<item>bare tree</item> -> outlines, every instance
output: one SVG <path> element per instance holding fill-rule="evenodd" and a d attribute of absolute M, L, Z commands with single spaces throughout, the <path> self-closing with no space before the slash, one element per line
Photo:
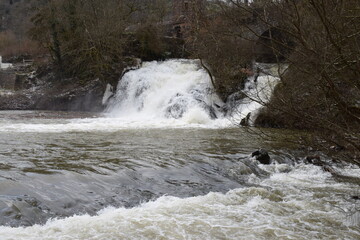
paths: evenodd
<path fill-rule="evenodd" d="M 60 68 L 60 72 L 64 73 L 70 76 L 77 76 L 81 78 L 98 77 L 102 79 L 110 73 L 116 72 L 116 68 L 121 69 L 118 65 L 122 63 L 123 58 L 128 42 L 133 36 L 129 32 L 128 28 L 144 22 L 155 22 L 164 17 L 165 11 L 162 0 L 155 0 L 146 2 L 135 0 L 108 0 L 104 1 L 96 0 L 49 0 L 47 4 L 37 12 L 33 19 L 34 26 L 31 31 L 32 37 L 40 42 L 48 49 L 52 56 L 55 64 Z"/>
<path fill-rule="evenodd" d="M 317 0 L 301 1 L 297 0 L 271 1 L 256 1 L 248 2 L 236 0 L 214 2 L 213 12 L 208 13 L 208 17 L 199 28 L 195 39 L 197 54 L 207 62 L 216 77 L 217 90 L 226 97 L 235 87 L 241 85 L 242 77 L 237 75 L 232 82 L 226 73 L 234 73 L 245 66 L 249 59 L 268 60 L 274 63 L 287 63 L 289 67 L 285 74 L 281 75 L 281 82 L 276 88 L 273 96 L 270 102 L 262 102 L 267 107 L 257 119 L 257 125 L 306 129 L 313 132 L 321 145 L 335 149 L 346 149 L 347 160 L 360 164 L 360 47 L 360 2 L 355 0 L 344 1 L 340 0 L 325 1 Z M 244 45 L 246 40 L 254 51 L 250 53 L 250 58 L 246 53 L 235 50 Z M 222 88 L 231 89 L 223 94 Z M 267 53 L 271 58 L 264 57 Z"/>

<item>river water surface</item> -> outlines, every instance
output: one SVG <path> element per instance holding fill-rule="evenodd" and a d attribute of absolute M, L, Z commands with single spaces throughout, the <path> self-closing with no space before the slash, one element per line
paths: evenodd
<path fill-rule="evenodd" d="M 298 135 L 303 133 L 275 130 L 264 130 L 236 127 L 229 119 L 236 119 L 235 123 L 248 116 L 250 125 L 261 106 L 260 102 L 267 102 L 278 79 L 272 76 L 259 76 L 256 82 L 250 79 L 246 84 L 245 92 L 250 98 L 233 97 L 231 103 L 224 103 L 215 95 L 208 75 L 195 60 L 172 60 L 168 61 L 144 63 L 140 69 L 128 72 L 119 83 L 117 91 L 109 101 L 107 111 L 102 114 L 51 112 L 0 111 L 0 240 L 41 240 L 176 239 L 341 239 L 360 239 L 359 182 L 339 182 L 328 172 L 317 166 L 304 164 L 303 160 L 307 153 L 295 144 Z M 265 166 L 250 157 L 252 152 L 260 148 L 268 149 L 273 163 Z M 341 174 L 360 177 L 360 168 L 353 166 L 334 166 Z"/>
<path fill-rule="evenodd" d="M 336 182 L 330 174 L 316 166 L 293 163 L 301 156 L 289 142 L 289 132 L 272 131 L 266 132 L 273 140 L 267 141 L 240 128 L 217 128 L 194 125 L 160 128 L 148 127 L 103 127 L 105 121 L 112 122 L 114 126 L 121 126 L 121 120 L 89 115 L 53 112 L 1 112 L 0 129 L 0 225 L 0 239 L 360 239 L 360 233 L 356 213 L 358 204 L 351 196 L 359 194 L 359 186 L 353 183 Z M 275 163 L 269 166 L 259 164 L 248 156 L 259 147 L 268 148 Z M 349 174 L 358 175 L 360 169 L 343 169 Z"/>

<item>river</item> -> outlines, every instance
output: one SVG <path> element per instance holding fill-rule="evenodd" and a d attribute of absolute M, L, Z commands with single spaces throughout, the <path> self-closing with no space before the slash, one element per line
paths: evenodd
<path fill-rule="evenodd" d="M 228 117 L 211 118 L 208 107 L 203 105 L 209 100 L 193 101 L 186 95 L 189 88 L 184 88 L 182 93 L 167 93 L 151 102 L 145 95 L 140 102 L 138 97 L 145 92 L 152 93 L 152 97 L 161 95 L 149 87 L 141 92 L 125 84 L 121 91 L 132 89 L 137 98 L 130 101 L 131 95 L 114 102 L 107 112 L 101 114 L 35 111 L 1 111 L 0 116 L 0 240 L 39 239 L 238 239 L 360 239 L 359 218 L 360 201 L 355 197 L 360 195 L 359 184 L 352 182 L 339 182 L 328 172 L 317 166 L 304 164 L 302 160 L 308 152 L 299 149 L 295 141 L 300 132 L 235 127 Z M 273 164 L 264 165 L 251 158 L 251 153 L 259 148 L 268 149 Z M 332 166 L 345 175 L 360 177 L 360 168 L 350 166 Z M 169 106 L 160 106 L 156 102 L 165 102 L 174 107 L 173 95 L 178 101 L 175 110 L 171 107 L 170 112 L 179 118 L 168 118 Z M 131 105 L 135 106 L 127 113 L 124 108 Z M 159 118 L 149 113 L 162 112 Z M 200 90 L 195 92 L 197 98 L 202 95 Z M 157 87 L 169 86 L 158 82 Z M 161 101 L 165 96 L 171 99 Z M 320 155 L 326 161 L 326 155 Z M 200 106 L 193 106 L 200 102 Z"/>

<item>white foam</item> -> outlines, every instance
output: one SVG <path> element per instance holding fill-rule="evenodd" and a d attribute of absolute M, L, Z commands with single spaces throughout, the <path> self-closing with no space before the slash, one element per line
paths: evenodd
<path fill-rule="evenodd" d="M 292 171 L 288 173 L 275 173 L 268 179 L 257 179 L 258 187 L 250 187 L 232 190 L 225 194 L 219 193 L 209 193 L 208 195 L 181 199 L 176 197 L 166 196 L 131 209 L 121 208 L 106 208 L 95 216 L 85 215 L 50 221 L 43 226 L 39 225 L 23 228 L 0 227 L 1 240 L 18 239 L 16 240 L 55 239 L 59 240 L 66 239 L 172 239 L 318 239 L 331 237 L 335 239 L 356 239 L 360 238 L 360 233 L 355 226 L 345 225 L 348 217 L 342 209 L 348 206 L 341 194 L 347 194 L 353 186 L 335 182 L 328 173 L 324 173 L 321 169 L 313 166 L 299 165 Z"/>
<path fill-rule="evenodd" d="M 176 128 L 208 128 L 213 129 L 233 127 L 228 119 L 222 119 L 212 120 L 207 117 L 208 116 L 200 111 L 197 113 L 195 109 L 190 111 L 181 119 L 159 119 L 155 118 L 142 121 L 136 118 L 135 119 L 129 118 L 101 118 L 79 119 L 65 120 L 67 119 L 60 119 L 55 121 L 51 119 L 42 119 L 42 121 L 38 123 L 23 123 L 25 122 L 15 123 L 12 121 L 0 121 L 0 132 L 30 132 L 43 133 L 50 132 L 48 133 L 67 132 L 111 132 L 129 129 L 153 129 Z"/>
<path fill-rule="evenodd" d="M 252 78 L 249 78 L 249 81 L 246 83 L 244 91 L 243 91 L 246 97 L 240 101 L 235 107 L 232 117 L 234 121 L 239 122 L 244 118 L 246 118 L 249 113 L 251 113 L 250 120 L 249 118 L 249 123 L 251 126 L 254 122 L 259 112 L 259 110 L 263 108 L 270 100 L 273 92 L 280 79 L 276 77 L 268 75 L 264 75 L 258 77 L 256 82 L 254 83 Z"/>
<path fill-rule="evenodd" d="M 109 116 L 127 118 L 144 121 L 148 119 L 181 118 L 189 111 L 195 108 L 203 108 L 206 112 L 206 108 L 212 106 L 213 101 L 220 101 L 214 92 L 208 74 L 198 64 L 197 60 L 170 60 L 163 62 L 145 62 L 140 69 L 131 71 L 125 74 L 118 84 L 117 92 L 114 100 L 107 110 Z"/>
<path fill-rule="evenodd" d="M 186 112 L 183 118 L 184 118 L 184 121 L 190 124 L 194 124 L 192 123 L 199 124 L 207 124 L 211 122 L 212 121 L 208 114 L 201 108 L 197 107 L 193 108 L 190 109 L 190 110 Z"/>
<path fill-rule="evenodd" d="M 213 108 L 213 103 L 222 104 L 221 101 L 214 92 L 208 74 L 201 68 L 196 60 L 170 60 L 163 62 L 145 62 L 140 69 L 130 71 L 125 74 L 119 83 L 117 92 L 115 98 L 111 101 L 103 117 L 87 119 L 74 119 L 70 120 L 64 119 L 37 119 L 37 121 L 9 121 L 0 121 L 0 132 L 65 132 L 116 131 L 124 129 L 167 128 L 216 128 L 233 127 L 230 121 L 223 117 L 222 113 Z M 111 93 L 109 85 L 102 101 L 107 102 Z M 217 119 L 212 118 L 211 114 L 217 115 Z"/>
<path fill-rule="evenodd" d="M 64 120 L 41 119 L 41 121 L 35 121 L 17 122 L 11 121 L 4 122 L 0 120 L 0 132 L 69 132 L 114 131 L 125 129 L 162 128 L 227 128 L 235 126 L 217 107 L 224 104 L 215 93 L 208 74 L 200 65 L 197 60 L 169 60 L 162 62 L 146 62 L 142 64 L 141 68 L 127 72 L 119 82 L 115 98 L 111 100 L 104 116 L 99 118 Z M 252 111 L 251 121 L 255 118 L 257 111 L 263 107 L 261 103 L 269 101 L 273 89 L 279 79 L 271 76 L 260 76 L 255 86 L 251 81 L 246 85 L 245 91 L 248 97 L 237 103 L 236 112 L 234 119 L 238 122 Z M 104 96 L 103 103 L 107 102 L 111 93 L 111 87 L 107 85 L 107 90 Z"/>

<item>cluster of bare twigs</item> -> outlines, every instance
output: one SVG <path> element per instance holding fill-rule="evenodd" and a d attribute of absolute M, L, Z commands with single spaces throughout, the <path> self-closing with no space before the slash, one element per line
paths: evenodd
<path fill-rule="evenodd" d="M 55 64 L 62 72 L 72 76 L 87 77 L 98 77 L 102 79 L 107 74 L 113 72 L 115 68 L 122 69 L 118 65 L 123 59 L 129 46 L 129 39 L 135 35 L 128 34 L 140 29 L 137 37 L 141 41 L 152 42 L 157 35 L 157 28 L 153 27 L 150 29 L 152 23 L 160 21 L 165 15 L 166 10 L 166 5 L 164 0 L 154 0 L 145 2 L 136 0 L 105 0 L 107 1 L 93 0 L 88 1 L 80 0 L 49 0 L 40 8 L 32 19 L 34 26 L 30 32 L 32 38 L 38 41 L 49 51 Z M 150 31 L 138 28 L 140 25 L 149 26 Z M 154 48 L 158 47 L 153 44 L 149 47 Z"/>
<path fill-rule="evenodd" d="M 238 91 L 246 77 L 242 68 L 249 68 L 250 60 L 265 61 L 275 63 L 285 63 L 290 66 L 285 73 L 280 76 L 281 81 L 276 88 L 270 102 L 262 102 L 266 107 L 258 119 L 256 124 L 264 126 L 295 128 L 308 130 L 315 134 L 316 141 L 328 149 L 347 150 L 347 160 L 360 165 L 360 2 L 356 0 L 333 0 L 329 1 L 317 0 L 303 1 L 299 0 L 269 1 L 250 1 L 231 0 L 212 2 L 208 8 L 207 18 L 202 17 L 203 21 L 198 22 L 195 40 L 195 51 L 209 66 L 216 79 L 215 86 L 225 99 L 232 91 Z"/>

